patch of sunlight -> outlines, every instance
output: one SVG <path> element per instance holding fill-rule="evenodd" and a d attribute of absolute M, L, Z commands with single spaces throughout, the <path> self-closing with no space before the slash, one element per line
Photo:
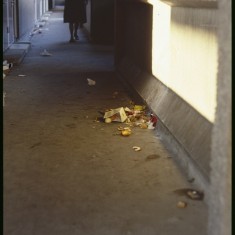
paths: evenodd
<path fill-rule="evenodd" d="M 217 63 L 218 58 L 217 51 L 217 38 L 215 29 L 213 26 L 205 28 L 201 22 L 195 22 L 199 25 L 191 25 L 187 21 L 191 15 L 184 17 L 184 9 L 176 10 L 171 8 L 172 7 L 160 1 L 154 0 L 148 0 L 148 3 L 153 4 L 153 17 L 152 40 L 152 74 L 158 79 L 177 94 L 209 121 L 214 123 L 216 104 L 216 99 Z M 178 17 L 182 22 L 175 22 L 171 13 L 174 10 L 174 17 Z M 200 13 L 204 18 L 205 12 Z M 200 17 L 199 21 L 203 21 Z"/>

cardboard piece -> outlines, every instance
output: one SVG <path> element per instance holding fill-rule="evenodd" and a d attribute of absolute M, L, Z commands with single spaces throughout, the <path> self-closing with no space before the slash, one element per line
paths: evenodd
<path fill-rule="evenodd" d="M 114 109 L 113 109 L 107 112 L 105 112 L 104 116 L 105 120 L 107 118 L 111 118 L 113 122 L 114 121 L 119 122 L 124 122 L 127 118 L 126 114 L 123 107 L 120 108 Z"/>

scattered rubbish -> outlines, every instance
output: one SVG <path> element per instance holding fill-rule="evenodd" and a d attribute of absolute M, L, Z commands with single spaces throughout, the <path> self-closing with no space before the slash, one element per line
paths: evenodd
<path fill-rule="evenodd" d="M 137 111 L 143 111 L 145 108 L 145 106 L 139 105 L 134 105 L 134 110 Z"/>
<path fill-rule="evenodd" d="M 146 123 L 142 123 L 138 126 L 142 129 L 148 129 L 148 125 Z"/>
<path fill-rule="evenodd" d="M 173 191 L 179 195 L 184 196 L 185 196 L 193 200 L 203 200 L 204 196 L 204 193 L 200 191 L 192 189 L 187 188 L 181 189 L 180 189 Z"/>
<path fill-rule="evenodd" d="M 177 204 L 177 207 L 180 208 L 186 208 L 187 207 L 187 203 L 183 201 L 179 201 Z"/>
<path fill-rule="evenodd" d="M 51 56 L 53 54 L 49 53 L 45 48 L 44 51 L 40 53 L 40 55 L 45 56 Z"/>
<path fill-rule="evenodd" d="M 21 74 L 19 74 L 18 77 L 25 77 L 27 75 Z"/>
<path fill-rule="evenodd" d="M 156 154 L 151 154 L 153 155 L 149 155 L 146 157 L 146 161 L 152 160 L 160 158 L 160 156 Z"/>
<path fill-rule="evenodd" d="M 135 150 L 133 151 L 140 151 L 141 149 L 141 148 L 137 146 L 136 146 L 131 147 Z"/>
<path fill-rule="evenodd" d="M 189 197 L 190 198 L 193 200 L 202 200 L 204 196 L 205 195 L 201 192 L 194 190 L 189 190 L 187 193 L 187 194 Z"/>
<path fill-rule="evenodd" d="M 10 71 L 8 70 L 10 69 L 13 67 L 13 63 L 8 63 L 10 64 L 3 65 L 3 71 L 8 72 L 6 71 Z"/>
<path fill-rule="evenodd" d="M 99 123 L 100 122 L 104 122 L 104 121 L 103 117 L 95 117 L 97 118 L 93 121 Z"/>
<path fill-rule="evenodd" d="M 132 130 L 129 128 L 133 128 L 138 127 L 142 129 L 155 129 L 157 122 L 157 117 L 155 116 L 151 113 L 146 111 L 146 106 L 144 105 L 136 105 L 132 102 L 131 108 L 127 107 L 121 107 L 113 109 L 107 109 L 104 111 L 97 111 L 103 116 L 101 117 L 97 117 L 95 121 L 93 122 L 103 122 L 109 124 L 113 122 L 120 122 L 130 126 L 125 128 L 121 127 L 117 128 L 119 132 L 117 132 L 112 135 L 117 135 L 128 136 L 132 134 Z M 118 94 L 118 92 L 114 92 L 113 94 L 114 96 Z M 89 83 L 93 80 L 89 81 L 91 79 L 87 79 Z M 149 127 L 151 126 L 152 128 Z M 159 157 L 158 155 L 157 158 Z"/>
<path fill-rule="evenodd" d="M 34 26 L 37 28 L 33 29 L 33 30 L 30 34 L 30 36 L 32 36 L 38 33 L 42 33 L 42 32 L 39 25 Z"/>
<path fill-rule="evenodd" d="M 125 129 L 127 130 L 122 130 L 121 133 L 122 136 L 127 136 L 131 135 L 131 130 L 129 130 Z"/>
<path fill-rule="evenodd" d="M 109 118 L 113 119 L 112 120 L 112 121 L 119 122 L 124 122 L 127 118 L 126 114 L 123 107 L 120 108 L 112 109 L 109 111 L 105 112 L 104 117 L 104 119 Z"/>
<path fill-rule="evenodd" d="M 3 63 L 3 80 L 9 72 L 12 67 L 13 67 L 13 63 L 8 63 L 7 60 L 4 60 Z"/>
<path fill-rule="evenodd" d="M 150 114 L 150 119 L 147 124 L 148 124 L 148 129 L 155 129 L 157 122 L 157 117 L 152 114 Z"/>
<path fill-rule="evenodd" d="M 3 71 L 8 70 L 10 68 L 6 65 L 3 66 Z"/>
<path fill-rule="evenodd" d="M 130 113 L 132 113 L 132 110 L 127 107 L 124 108 L 125 112 Z"/>
<path fill-rule="evenodd" d="M 114 135 L 120 135 L 121 134 L 123 136 L 127 136 L 131 135 L 132 131 L 130 127 L 118 127 L 118 131 L 121 131 L 118 133 Z"/>
<path fill-rule="evenodd" d="M 6 76 L 4 72 L 3 71 L 3 80 Z"/>
<path fill-rule="evenodd" d="M 106 118 L 105 121 L 105 123 L 111 123 L 112 121 L 112 119 L 110 118 Z"/>
<path fill-rule="evenodd" d="M 90 86 L 92 86 L 96 84 L 96 81 L 93 80 L 89 78 L 87 78 L 88 84 Z"/>

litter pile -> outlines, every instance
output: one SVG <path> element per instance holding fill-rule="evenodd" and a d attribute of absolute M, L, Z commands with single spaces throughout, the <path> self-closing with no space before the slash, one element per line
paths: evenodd
<path fill-rule="evenodd" d="M 7 59 L 6 61 L 5 59 L 3 62 L 3 79 L 9 74 L 10 70 L 13 66 L 13 63 L 8 63 Z M 6 92 L 4 91 L 3 91 L 3 108 L 5 105 Z"/>
<path fill-rule="evenodd" d="M 146 107 L 143 105 L 134 105 L 130 108 L 126 107 L 121 107 L 113 109 L 105 110 L 105 112 L 98 112 L 104 116 L 96 119 L 98 120 L 95 121 L 102 121 L 108 124 L 114 122 L 118 122 L 123 123 L 128 125 L 127 127 L 123 127 L 119 126 L 118 128 L 119 134 L 123 136 L 127 136 L 131 135 L 132 131 L 131 127 L 138 127 L 142 129 L 152 129 L 152 130 L 156 128 L 157 120 L 158 120 L 156 116 L 152 113 L 150 113 L 146 111 Z"/>
<path fill-rule="evenodd" d="M 8 63 L 7 59 L 6 61 L 5 59 L 3 62 L 3 80 L 9 72 L 12 67 L 13 67 L 13 63 Z"/>

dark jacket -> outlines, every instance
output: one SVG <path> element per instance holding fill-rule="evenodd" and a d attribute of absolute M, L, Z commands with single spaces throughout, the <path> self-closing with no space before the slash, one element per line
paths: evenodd
<path fill-rule="evenodd" d="M 65 0 L 64 11 L 64 23 L 86 23 L 87 19 L 86 18 L 86 0 Z"/>

